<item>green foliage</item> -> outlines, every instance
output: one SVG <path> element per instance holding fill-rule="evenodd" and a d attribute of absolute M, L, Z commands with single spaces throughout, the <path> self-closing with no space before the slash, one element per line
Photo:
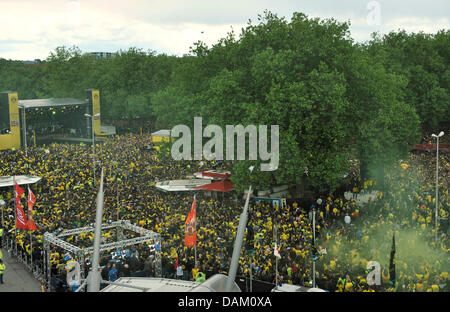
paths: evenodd
<path fill-rule="evenodd" d="M 413 106 L 420 117 L 422 133 L 437 131 L 443 127 L 448 126 L 450 113 L 450 95 L 449 91 L 450 81 L 450 72 L 449 68 L 450 56 L 450 30 L 442 30 L 434 34 L 426 34 L 421 32 L 408 35 L 405 31 L 392 32 L 381 38 L 376 36 L 369 44 L 372 55 L 383 55 L 384 66 L 388 71 L 403 75 L 407 81 L 407 85 L 405 91 L 405 102 Z"/>
<path fill-rule="evenodd" d="M 159 147 L 159 151 L 158 149 L 157 154 L 158 159 L 162 162 L 170 161 L 171 159 L 171 143 L 169 142 L 164 141 Z"/>
<path fill-rule="evenodd" d="M 43 92 L 43 84 L 41 79 L 44 69 L 45 68 L 39 65 L 33 66 L 25 66 L 22 62 L 2 59 L 0 57 L 0 92 L 7 91 L 17 91 L 21 99 L 29 99 L 39 97 Z"/>
<path fill-rule="evenodd" d="M 101 96 L 101 112 L 104 119 L 114 120 L 131 119 L 156 120 L 156 128 L 170 128 L 177 124 L 192 125 L 195 116 L 203 116 L 203 125 L 216 124 L 225 129 L 225 125 L 280 125 L 280 161 L 278 170 L 271 172 L 259 172 L 259 162 L 234 161 L 233 179 L 239 192 L 246 189 L 250 180 L 254 187 L 266 187 L 276 184 L 298 184 L 307 179 L 313 187 L 334 189 L 340 182 L 349 165 L 348 158 L 360 159 L 363 179 L 380 175 L 395 161 L 404 157 L 413 144 L 419 141 L 419 131 L 436 131 L 448 125 L 450 113 L 449 96 L 450 75 L 449 66 L 449 30 L 434 34 L 393 32 L 384 36 L 374 35 L 370 42 L 357 45 L 350 36 L 349 24 L 330 19 L 311 18 L 301 13 L 294 13 L 289 22 L 268 11 L 259 16 L 256 24 L 250 22 L 237 36 L 233 30 L 211 47 L 200 41 L 193 43 L 190 54 L 180 57 L 161 55 L 135 48 L 119 52 L 110 59 L 96 59 L 74 47 L 58 47 L 51 53 L 42 66 L 25 66 L 20 62 L 0 59 L 0 90 L 18 90 L 20 98 L 73 97 L 83 99 L 87 88 L 99 88 Z M 257 168 L 251 175 L 248 169 L 251 163 Z"/>

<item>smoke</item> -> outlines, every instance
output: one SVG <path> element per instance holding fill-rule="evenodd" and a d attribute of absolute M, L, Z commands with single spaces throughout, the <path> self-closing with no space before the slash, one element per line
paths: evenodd
<path fill-rule="evenodd" d="M 359 276 L 367 277 L 366 264 L 370 261 L 377 261 L 385 273 L 389 272 L 389 264 L 392 245 L 392 238 L 395 230 L 395 264 L 397 285 L 401 287 L 421 283 L 426 287 L 423 291 L 429 289 L 430 285 L 442 283 L 449 276 L 445 273 L 450 271 L 449 257 L 446 245 L 447 241 L 435 243 L 434 228 L 434 206 L 433 199 L 427 199 L 430 193 L 423 193 L 424 174 L 419 169 L 408 166 L 404 163 L 386 172 L 386 191 L 381 198 L 363 205 L 359 208 L 362 217 L 352 220 L 351 226 L 347 228 L 343 225 L 333 226 L 333 230 L 328 230 L 328 239 L 322 238 L 319 244 L 327 247 L 327 255 L 322 257 L 319 262 L 319 269 L 345 277 L 348 273 L 353 281 Z M 330 261 L 336 261 L 336 266 L 334 270 L 330 270 Z M 356 235 L 357 230 L 361 232 Z"/>
<path fill-rule="evenodd" d="M 416 282 L 420 279 L 415 274 L 423 274 L 425 269 L 433 279 L 429 281 L 435 283 L 435 279 L 441 272 L 450 272 L 448 252 L 430 245 L 433 239 L 433 232 L 428 226 L 425 230 L 420 227 L 409 229 L 400 228 L 389 221 L 381 219 L 379 222 L 371 224 L 366 228 L 362 228 L 362 222 L 358 225 L 353 225 L 349 233 L 341 236 L 339 231 L 329 233 L 332 237 L 326 241 L 327 251 L 327 255 L 319 260 L 319 269 L 325 264 L 329 266 L 330 261 L 335 259 L 337 264 L 335 271 L 343 278 L 348 274 L 353 278 L 358 275 L 366 276 L 366 266 L 368 262 L 373 261 L 379 262 L 382 270 L 389 271 L 389 266 L 390 254 L 392 246 L 392 238 L 395 226 L 395 243 L 396 251 L 395 255 L 396 273 L 396 277 L 399 284 L 403 284 L 411 282 Z M 362 229 L 363 233 L 361 238 L 354 237 L 353 233 L 359 229 Z M 319 242 L 323 245 L 324 241 Z"/>

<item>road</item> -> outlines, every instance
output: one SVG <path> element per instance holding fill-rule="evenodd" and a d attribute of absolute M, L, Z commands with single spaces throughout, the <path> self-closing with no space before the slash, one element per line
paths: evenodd
<path fill-rule="evenodd" d="M 34 277 L 27 269 L 23 264 L 19 262 L 15 259 L 8 256 L 8 252 L 4 249 L 2 249 L 3 255 L 3 261 L 6 267 L 3 277 L 4 284 L 0 284 L 0 293 L 5 292 L 41 292 L 41 283 L 37 280 Z"/>

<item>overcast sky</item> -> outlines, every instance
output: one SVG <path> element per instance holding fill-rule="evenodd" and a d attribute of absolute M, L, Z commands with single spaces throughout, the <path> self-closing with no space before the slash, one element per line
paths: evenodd
<path fill-rule="evenodd" d="M 384 34 L 392 30 L 404 29 L 409 32 L 419 32 L 434 33 L 441 29 L 449 29 L 450 0 L 377 0 L 279 0 L 275 1 L 261 0 L 119 0 L 0 0 L 0 58 L 23 60 L 45 59 L 58 46 L 77 46 L 84 52 L 113 52 L 131 47 L 135 47 L 173 55 L 182 55 L 188 53 L 193 42 L 201 40 L 210 45 L 222 38 L 233 28 L 238 35 L 249 19 L 256 23 L 257 16 L 266 9 L 289 20 L 294 12 L 302 12 L 311 17 L 329 18 L 333 17 L 339 21 L 351 21 L 351 35 L 357 42 L 369 39 L 371 33 L 377 31 Z"/>

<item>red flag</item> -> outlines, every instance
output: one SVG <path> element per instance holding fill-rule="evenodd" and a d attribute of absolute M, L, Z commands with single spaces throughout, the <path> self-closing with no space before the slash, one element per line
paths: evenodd
<path fill-rule="evenodd" d="M 178 267 L 178 262 L 179 264 L 178 260 L 179 261 L 178 259 L 178 255 L 176 261 L 175 265 L 175 269 L 179 268 Z"/>
<path fill-rule="evenodd" d="M 192 204 L 191 209 L 187 217 L 185 224 L 185 243 L 186 247 L 191 247 L 196 245 L 196 207 L 195 198 Z"/>
<path fill-rule="evenodd" d="M 28 222 L 25 214 L 21 206 L 20 200 L 21 196 L 26 192 L 16 183 L 15 184 L 15 190 L 16 210 L 16 226 L 17 228 L 28 229 Z"/>
<path fill-rule="evenodd" d="M 36 203 L 36 198 L 32 191 L 28 187 L 28 214 L 29 212 L 28 229 L 31 230 L 37 230 L 37 228 L 33 220 L 33 208 L 35 201 Z"/>
<path fill-rule="evenodd" d="M 32 191 L 31 191 L 29 187 L 28 190 L 28 209 L 32 211 L 32 209 L 36 201 L 36 198 Z"/>

